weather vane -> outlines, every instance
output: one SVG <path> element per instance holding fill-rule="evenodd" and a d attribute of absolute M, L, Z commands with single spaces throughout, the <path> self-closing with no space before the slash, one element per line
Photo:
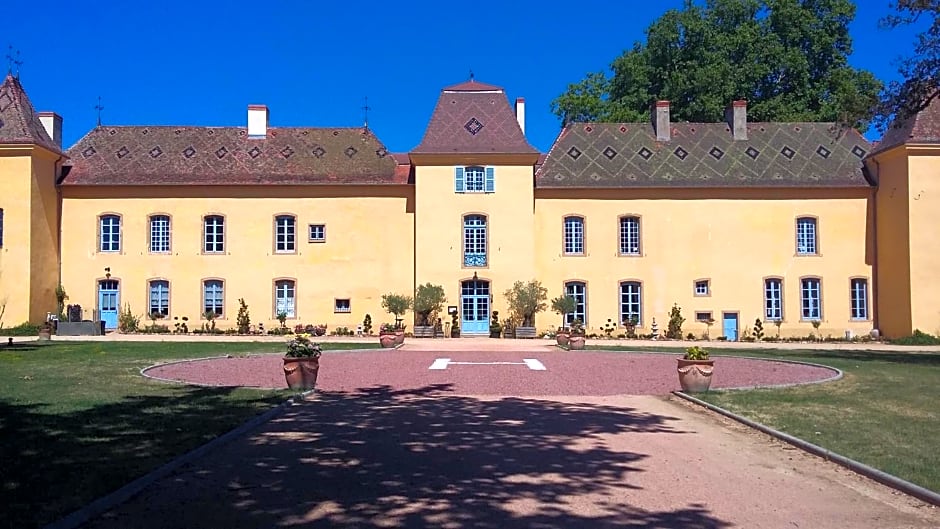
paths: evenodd
<path fill-rule="evenodd" d="M 102 97 L 98 96 L 98 102 L 96 106 L 94 108 L 96 109 L 97 113 L 97 126 L 100 127 L 102 123 L 101 122 L 101 112 L 104 108 L 101 104 L 101 98 Z"/>
<path fill-rule="evenodd" d="M 8 61 L 8 74 L 14 74 L 14 66 L 16 67 L 16 71 L 15 75 L 18 80 L 20 73 L 20 67 L 24 62 L 19 58 L 20 54 L 19 50 L 16 50 L 14 55 L 14 50 L 12 45 L 9 45 L 8 50 L 6 57 Z"/>
<path fill-rule="evenodd" d="M 469 75 L 470 81 L 473 81 L 474 79 L 474 74 L 472 68 L 469 71 Z"/>
<path fill-rule="evenodd" d="M 364 111 L 364 125 L 367 129 L 368 127 L 368 113 L 371 108 L 368 104 L 368 96 L 364 97 L 364 106 L 360 108 Z"/>

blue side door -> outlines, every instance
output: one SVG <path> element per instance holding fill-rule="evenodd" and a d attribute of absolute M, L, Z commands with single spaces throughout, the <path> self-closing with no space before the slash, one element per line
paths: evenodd
<path fill-rule="evenodd" d="M 462 282 L 461 295 L 461 335 L 485 335 L 489 333 L 489 282 L 481 280 L 471 280 Z"/>
<path fill-rule="evenodd" d="M 738 317 L 737 313 L 723 313 L 723 335 L 730 341 L 738 341 Z"/>
<path fill-rule="evenodd" d="M 98 300 L 99 319 L 105 322 L 105 329 L 116 329 L 118 325 L 119 294 L 119 286 L 118 281 L 114 280 L 99 280 Z"/>

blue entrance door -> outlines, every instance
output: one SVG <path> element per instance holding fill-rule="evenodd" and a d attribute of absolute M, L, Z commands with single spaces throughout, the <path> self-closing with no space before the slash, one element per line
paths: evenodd
<path fill-rule="evenodd" d="M 119 286 L 118 281 L 114 280 L 99 280 L 98 298 L 99 319 L 105 322 L 105 328 L 109 329 L 113 329 L 117 328 L 118 322 L 119 294 Z"/>
<path fill-rule="evenodd" d="M 723 313 L 723 335 L 730 341 L 738 341 L 738 317 L 737 313 Z"/>
<path fill-rule="evenodd" d="M 462 283 L 461 294 L 461 312 L 462 316 L 461 329 L 461 335 L 470 335 L 489 334 L 489 305 L 490 297 L 489 282 L 481 280 L 469 280 Z"/>

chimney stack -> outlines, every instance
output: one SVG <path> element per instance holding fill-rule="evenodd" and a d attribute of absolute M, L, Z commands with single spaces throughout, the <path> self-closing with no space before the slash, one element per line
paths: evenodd
<path fill-rule="evenodd" d="M 653 118 L 653 124 L 656 135 L 656 140 L 662 142 L 669 142 L 671 138 L 670 109 L 670 102 L 667 100 L 658 100 L 655 104 Z"/>
<path fill-rule="evenodd" d="M 515 114 L 520 128 L 524 136 L 525 132 L 525 100 L 521 97 L 517 97 L 515 103 Z"/>
<path fill-rule="evenodd" d="M 746 100 L 734 100 L 730 108 L 726 109 L 726 119 L 732 131 L 733 140 L 747 140 L 747 104 Z"/>
<path fill-rule="evenodd" d="M 62 117 L 54 112 L 46 111 L 38 112 L 39 119 L 45 130 L 56 146 L 60 148 L 62 147 Z"/>
<path fill-rule="evenodd" d="M 248 138 L 265 139 L 267 132 L 269 115 L 267 105 L 248 105 Z"/>

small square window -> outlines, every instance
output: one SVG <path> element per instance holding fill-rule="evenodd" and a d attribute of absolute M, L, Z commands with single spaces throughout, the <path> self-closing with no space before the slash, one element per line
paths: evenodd
<path fill-rule="evenodd" d="M 335 313 L 347 313 L 351 312 L 351 306 L 350 299 L 335 299 L 334 310 Z"/>
<path fill-rule="evenodd" d="M 698 322 L 706 322 L 713 321 L 712 312 L 708 311 L 704 311 L 700 312 L 695 312 L 695 320 Z"/>
<path fill-rule="evenodd" d="M 325 224 L 309 224 L 309 242 L 325 242 Z"/>
<path fill-rule="evenodd" d="M 694 288 L 694 292 L 696 296 L 708 296 L 710 293 L 710 287 L 709 280 L 699 280 L 695 281 Z"/>

